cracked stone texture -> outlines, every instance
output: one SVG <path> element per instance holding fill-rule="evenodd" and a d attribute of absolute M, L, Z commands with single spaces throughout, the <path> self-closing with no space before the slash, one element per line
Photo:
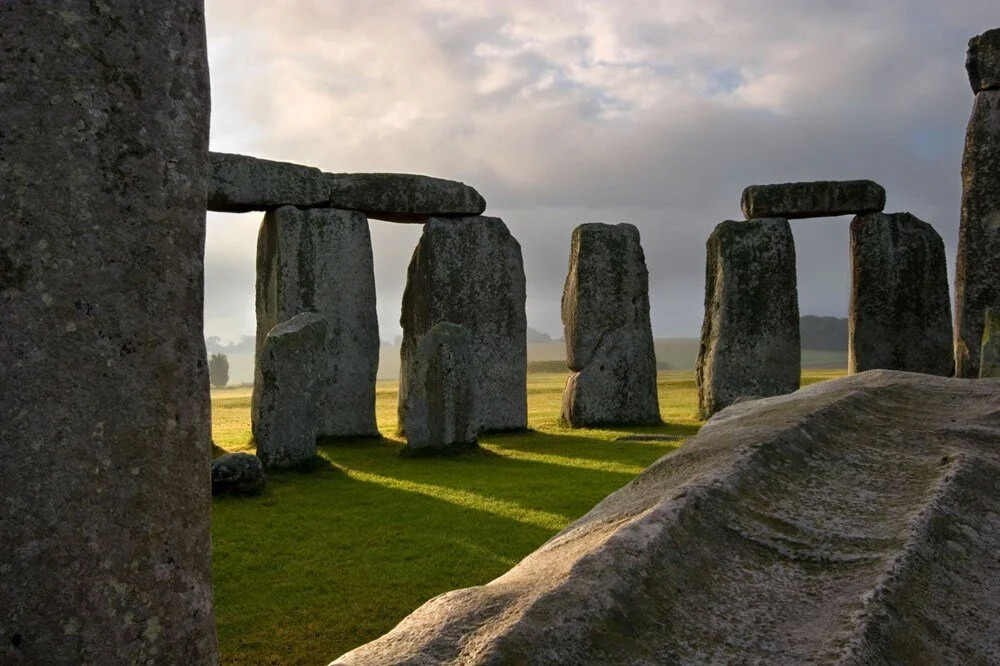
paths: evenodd
<path fill-rule="evenodd" d="M 316 312 L 327 321 L 326 359 L 329 365 L 324 387 L 317 387 L 320 413 L 319 432 L 320 437 L 378 436 L 375 413 L 375 385 L 380 341 L 377 318 L 373 260 L 368 220 L 361 213 L 334 209 L 300 209 L 287 205 L 266 214 L 259 230 L 257 261 L 257 350 L 262 349 L 265 337 L 275 326 L 303 312 Z"/>
<path fill-rule="evenodd" d="M 563 395 L 562 419 L 573 426 L 593 426 L 615 424 L 654 424 L 660 422 L 656 380 L 656 365 L 649 311 L 648 274 L 637 228 L 630 224 L 608 224 L 590 223 L 578 226 L 572 234 L 569 268 L 562 299 L 562 317 L 566 342 L 567 364 L 574 372 L 568 380 Z"/>
<path fill-rule="evenodd" d="M 992 308 L 987 308 L 984 319 L 985 319 L 984 330 L 981 349 L 980 378 L 1000 378 L 1000 309 Z"/>
<path fill-rule="evenodd" d="M 359 211 L 372 218 L 396 222 L 424 223 L 431 216 L 461 216 L 478 215 L 486 209 L 485 200 L 475 189 L 460 182 L 414 174 L 380 173 L 325 173 L 316 168 L 242 155 L 212 152 L 207 209 L 222 212 L 266 211 L 288 205 L 304 208 L 333 208 Z"/>
<path fill-rule="evenodd" d="M 908 213 L 874 213 L 855 217 L 850 226 L 852 272 L 849 317 L 849 374 L 874 369 L 900 370 L 947 376 L 952 376 L 954 363 L 950 296 L 944 245 L 940 236 L 932 226 Z"/>
<path fill-rule="evenodd" d="M 209 120 L 209 84 L 202 2 L 55 3 L 14 0 L 0 3 L 0 332 L 0 662 L 20 664 L 217 663 L 211 584 L 209 387 L 203 333 L 203 256 Z"/>
<path fill-rule="evenodd" d="M 520 246 L 500 218 L 478 216 L 463 218 L 433 218 L 427 223 L 409 264 L 400 321 L 403 330 L 398 411 L 400 431 L 405 432 L 405 408 L 415 350 L 421 339 L 436 324 L 444 321 L 464 326 L 471 336 L 478 377 L 480 431 L 518 431 L 527 428 L 526 373 L 527 359 L 524 269 Z"/>
<path fill-rule="evenodd" d="M 337 664 L 663 664 L 696 663 L 984 664 L 1000 662 L 1000 394 L 998 380 L 965 380 L 890 371 L 872 371 L 812 385 L 794 394 L 738 404 L 718 414 L 676 452 L 665 456 L 497 579 L 485 585 L 449 592 L 428 601 L 384 636 L 341 657 Z"/>
<path fill-rule="evenodd" d="M 1000 28 L 994 28 L 970 39 L 968 46 L 966 62 L 966 68 L 972 90 L 976 93 L 988 90 L 1000 89 Z"/>
<path fill-rule="evenodd" d="M 707 256 L 705 313 L 696 370 L 700 414 L 704 419 L 741 398 L 774 396 L 798 390 L 800 379 L 800 339 L 795 250 L 789 223 L 786 219 L 773 218 L 738 222 L 726 221 L 718 225 L 707 242 Z"/>
<path fill-rule="evenodd" d="M 787 219 L 836 216 L 848 214 L 859 214 L 882 211 L 885 205 L 886 192 L 882 186 L 870 180 L 853 180 L 849 181 L 819 181 L 747 186 L 742 193 L 741 207 L 746 219 L 767 218 L 774 217 Z"/>
<path fill-rule="evenodd" d="M 252 428 L 257 454 L 266 470 L 291 467 L 312 459 L 316 454 L 316 441 L 323 416 L 323 396 L 329 385 L 327 349 L 328 328 L 326 320 L 316 313 L 305 312 L 275 326 L 265 337 L 257 359 L 258 365 L 251 406 Z"/>
<path fill-rule="evenodd" d="M 412 450 L 435 449 L 456 449 L 476 445 L 479 426 L 479 385 L 471 337 L 465 327 L 447 322 L 440 322 L 431 328 L 418 344 L 412 363 L 412 377 L 406 403 L 406 432 L 408 445 Z"/>
<path fill-rule="evenodd" d="M 1000 255 L 1000 90 L 989 90 L 976 95 L 967 131 L 962 168 L 963 190 L 955 282 L 955 354 L 956 376 L 977 377 L 979 373 L 979 354 L 986 307 L 1000 307 L 1000 271 L 997 266 Z"/>

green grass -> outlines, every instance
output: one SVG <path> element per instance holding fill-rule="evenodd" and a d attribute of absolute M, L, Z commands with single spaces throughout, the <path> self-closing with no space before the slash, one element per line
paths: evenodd
<path fill-rule="evenodd" d="M 213 503 L 213 567 L 218 631 L 223 664 L 321 664 L 384 633 L 424 601 L 447 590 L 485 583 L 503 572 L 681 442 L 613 442 L 623 432 L 659 432 L 686 437 L 697 432 L 695 385 L 692 372 L 661 372 L 658 380 L 663 425 L 656 427 L 576 431 L 559 426 L 558 418 L 565 373 L 529 374 L 528 391 L 530 433 L 482 436 L 482 451 L 453 458 L 402 459 L 398 454 L 404 442 L 395 437 L 396 382 L 379 382 L 377 396 L 378 422 L 386 440 L 340 443 L 320 448 L 323 465 L 312 473 L 271 474 L 264 494 L 253 498 L 217 498 Z M 250 389 L 213 390 L 213 440 L 226 451 L 248 450 Z M 842 375 L 844 371 L 809 371 L 803 384 Z"/>

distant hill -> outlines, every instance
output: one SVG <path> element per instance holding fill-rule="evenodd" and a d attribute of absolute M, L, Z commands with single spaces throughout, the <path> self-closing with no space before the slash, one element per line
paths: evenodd
<path fill-rule="evenodd" d="M 826 351 L 841 351 L 846 353 L 848 346 L 848 319 L 842 318 L 807 315 L 800 318 L 800 325 L 801 345 L 803 349 Z"/>

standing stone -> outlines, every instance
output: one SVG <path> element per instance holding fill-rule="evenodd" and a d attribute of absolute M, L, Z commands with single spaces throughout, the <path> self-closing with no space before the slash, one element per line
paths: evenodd
<path fill-rule="evenodd" d="M 852 274 L 849 322 L 849 374 L 875 369 L 899 370 L 946 376 L 952 375 L 953 363 L 951 309 L 944 243 L 932 226 L 907 213 L 874 213 L 855 217 L 851 224 L 851 258 Z"/>
<path fill-rule="evenodd" d="M 316 313 L 302 313 L 274 327 L 267 335 L 258 355 L 258 378 L 255 382 L 252 403 L 252 429 L 258 455 L 265 469 L 291 467 L 314 458 L 322 411 L 322 394 L 329 386 L 328 374 L 330 369 L 327 356 L 327 322 Z"/>
<path fill-rule="evenodd" d="M 471 336 L 478 377 L 481 431 L 524 430 L 527 426 L 526 376 L 527 358 L 525 300 L 525 280 L 520 246 L 501 219 L 490 217 L 462 218 L 433 218 L 426 224 L 409 266 L 402 307 L 401 324 L 403 331 L 398 415 L 400 431 L 405 432 L 405 409 L 415 352 L 420 341 L 435 324 L 445 321 L 464 326 Z"/>
<path fill-rule="evenodd" d="M 718 225 L 707 242 L 707 258 L 705 312 L 696 371 L 700 417 L 706 418 L 742 397 L 768 397 L 793 392 L 799 388 L 801 356 L 794 242 L 788 221 L 779 217 L 741 222 L 727 221 Z"/>
<path fill-rule="evenodd" d="M 980 378 L 987 378 L 1000 377 L 1000 309 L 994 308 L 987 308 L 985 315 L 985 322 L 981 348 Z"/>
<path fill-rule="evenodd" d="M 217 663 L 211 583 L 209 387 L 203 333 L 203 257 L 209 117 L 209 85 L 203 10 L 201 1 L 92 3 L 0 1 L 0 364 L 0 658 L 0 663 L 33 664 Z"/>
<path fill-rule="evenodd" d="M 741 199 L 741 208 L 747 219 L 776 217 L 785 219 L 834 216 L 849 214 L 860 214 L 883 211 L 887 194 L 882 186 L 870 180 L 854 180 L 850 181 L 819 181 L 747 186 L 744 190 Z"/>
<path fill-rule="evenodd" d="M 573 231 L 568 274 L 562 300 L 562 311 L 567 353 L 567 364 L 574 373 L 568 380 L 563 397 L 562 418 L 574 427 L 619 424 L 654 424 L 660 422 L 656 381 L 656 365 L 649 311 L 648 274 L 637 228 L 629 224 L 608 225 L 592 223 L 579 226 Z"/>
<path fill-rule="evenodd" d="M 1000 28 L 994 28 L 970 39 L 967 52 L 966 67 L 972 89 L 975 94 L 987 90 L 995 90 L 1000 89 Z"/>
<path fill-rule="evenodd" d="M 406 434 L 411 452 L 461 450 L 476 445 L 479 425 L 479 386 L 471 339 L 465 327 L 446 322 L 440 322 L 431 328 L 419 343 L 411 365 L 412 377 L 406 403 Z"/>
<path fill-rule="evenodd" d="M 257 344 L 258 354 L 270 329 L 301 312 L 316 312 L 327 321 L 326 359 L 329 366 L 324 387 L 317 387 L 320 414 L 318 434 L 322 437 L 378 437 L 375 415 L 375 385 L 380 340 L 377 319 L 372 249 L 367 218 L 360 213 L 333 209 L 299 209 L 287 206 L 266 214 L 259 232 L 257 262 Z"/>
<path fill-rule="evenodd" d="M 979 354 L 983 328 L 985 308 L 1000 302 L 1000 157 L 1000 90 L 990 90 L 977 93 L 967 131 L 962 169 L 963 190 L 955 282 L 955 355 L 956 377 L 977 377 L 979 373 Z"/>

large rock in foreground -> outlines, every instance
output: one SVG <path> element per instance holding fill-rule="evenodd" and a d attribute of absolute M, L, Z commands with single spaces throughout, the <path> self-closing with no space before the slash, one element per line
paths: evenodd
<path fill-rule="evenodd" d="M 446 593 L 426 603 L 384 636 L 341 657 L 340 664 L 539 663 L 584 664 L 763 663 L 997 663 L 1000 659 L 1000 402 L 997 380 L 960 380 L 889 371 L 874 371 L 810 386 L 794 394 L 735 405 L 716 416 L 677 452 L 667 455 L 495 581 L 485 585 Z"/>
<path fill-rule="evenodd" d="M 218 661 L 213 612 L 210 528 L 210 404 L 203 326 L 203 259 L 209 120 L 209 84 L 203 2 L 40 2 L 0 1 L 0 437 L 0 662 L 10 664 L 210 664 Z"/>
<path fill-rule="evenodd" d="M 609 424 L 654 424 L 660 421 L 656 380 L 656 366 L 649 310 L 648 274 L 638 228 L 629 224 L 612 225 L 591 223 L 581 225 L 573 231 L 568 273 L 562 299 L 562 316 L 566 342 L 567 364 L 574 373 L 568 380 L 563 395 L 562 419 L 573 426 L 595 426 Z"/>
<path fill-rule="evenodd" d="M 976 93 L 986 90 L 993 90 L 1000 89 L 1000 28 L 994 28 L 970 39 L 967 52 L 966 67 L 972 90 Z"/>
<path fill-rule="evenodd" d="M 1000 256 L 1000 89 L 977 93 L 967 130 L 962 167 L 963 189 L 955 281 L 955 353 L 956 377 L 976 377 L 979 373 L 979 354 L 986 307 L 1000 305 L 1000 271 L 997 267 Z"/>
<path fill-rule="evenodd" d="M 265 215 L 258 237 L 256 300 L 258 359 L 266 337 L 274 327 L 303 312 L 316 312 L 327 321 L 325 355 L 327 367 L 322 386 L 317 386 L 316 395 L 319 402 L 319 435 L 325 437 L 378 437 L 375 413 L 375 386 L 380 341 L 377 318 L 373 258 L 368 220 L 359 212 L 331 209 L 298 209 L 287 205 Z"/>
<path fill-rule="evenodd" d="M 405 432 L 406 403 L 416 349 L 424 335 L 437 323 L 450 322 L 465 327 L 470 333 L 478 378 L 481 431 L 515 431 L 527 428 L 526 372 L 527 360 L 525 300 L 525 277 L 520 246 L 500 218 L 470 217 L 457 219 L 433 218 L 424 227 L 422 236 L 411 258 L 402 302 L 401 325 L 403 331 L 398 406 L 399 428 Z"/>
<path fill-rule="evenodd" d="M 391 221 L 424 223 L 431 216 L 461 216 L 478 215 L 485 210 L 486 202 L 475 189 L 461 182 L 412 174 L 380 173 L 325 173 L 316 168 L 236 154 L 212 153 L 207 205 L 209 210 L 224 212 L 270 211 L 285 205 L 303 208 L 332 208 L 359 211 L 369 217 Z"/>
<path fill-rule="evenodd" d="M 851 224 L 851 262 L 852 272 L 849 323 L 849 373 L 875 369 L 888 369 L 951 376 L 954 366 L 951 306 L 944 244 L 940 236 L 932 226 L 908 213 L 874 213 L 855 217 Z"/>
<path fill-rule="evenodd" d="M 795 250 L 788 220 L 773 218 L 745 222 L 727 221 L 718 225 L 707 242 L 707 257 L 705 311 L 696 370 L 700 414 L 704 419 L 741 398 L 774 396 L 792 392 L 799 388 L 801 357 Z"/>
<path fill-rule="evenodd" d="M 743 191 L 741 201 L 742 211 L 747 219 L 776 217 L 788 219 L 859 214 L 883 211 L 886 195 L 883 187 L 870 180 L 854 180 L 850 181 L 819 181 L 747 186 Z"/>

